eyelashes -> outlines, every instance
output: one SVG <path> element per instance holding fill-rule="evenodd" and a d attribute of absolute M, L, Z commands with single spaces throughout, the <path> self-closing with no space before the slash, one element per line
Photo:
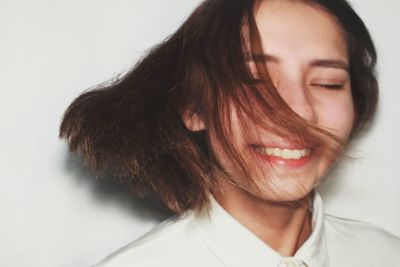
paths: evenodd
<path fill-rule="evenodd" d="M 316 77 L 312 78 L 314 79 L 309 79 L 307 83 L 304 84 L 305 87 L 309 87 L 318 89 L 318 88 L 322 89 L 333 90 L 340 90 L 345 88 L 347 81 L 347 79 L 337 78 L 323 78 L 321 77 L 317 79 L 315 79 Z M 261 85 L 265 82 L 256 74 L 253 74 L 253 76 L 243 81 L 245 85 L 253 87 L 260 85 Z"/>
<path fill-rule="evenodd" d="M 256 86 L 264 83 L 263 82 L 261 79 L 254 78 L 252 79 L 247 79 L 244 81 L 243 81 L 245 85 L 250 86 Z"/>
<path fill-rule="evenodd" d="M 340 83 L 326 83 L 328 84 L 322 83 L 312 83 L 311 86 L 325 89 L 332 90 L 340 90 L 344 88 L 344 84 Z"/>
<path fill-rule="evenodd" d="M 344 83 L 311 83 L 310 86 L 316 88 L 326 89 L 331 90 L 339 90 L 344 89 L 345 85 Z M 245 83 L 246 85 L 251 86 L 256 86 L 263 83 L 264 82 L 260 79 L 252 79 L 250 80 L 246 80 Z"/>

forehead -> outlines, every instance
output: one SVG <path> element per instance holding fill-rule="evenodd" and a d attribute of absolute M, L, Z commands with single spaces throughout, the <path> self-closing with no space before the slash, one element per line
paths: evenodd
<path fill-rule="evenodd" d="M 343 30 L 331 14 L 317 6 L 294 0 L 261 0 L 256 3 L 254 10 L 254 15 L 257 26 L 260 33 L 264 52 L 276 55 L 297 52 L 305 56 L 335 57 L 343 60 L 347 60 L 347 44 Z"/>

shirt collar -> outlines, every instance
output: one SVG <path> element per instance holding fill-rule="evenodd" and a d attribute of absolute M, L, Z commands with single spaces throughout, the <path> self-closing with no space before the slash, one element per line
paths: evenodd
<path fill-rule="evenodd" d="M 220 206 L 215 199 L 211 199 L 211 206 L 209 214 L 193 215 L 191 218 L 193 227 L 200 238 L 217 258 L 226 266 L 253 266 L 251 267 L 281 266 L 282 262 L 299 260 L 303 262 L 308 266 L 327 266 L 327 253 L 324 239 L 323 218 L 323 210 L 322 201 L 320 195 L 316 192 L 313 199 L 312 232 L 310 236 L 293 257 L 284 257 L 272 249 L 236 220 Z"/>

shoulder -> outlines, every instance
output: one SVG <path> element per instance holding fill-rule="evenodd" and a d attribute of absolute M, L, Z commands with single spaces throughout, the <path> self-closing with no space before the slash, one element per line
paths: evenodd
<path fill-rule="evenodd" d="M 139 266 L 144 267 L 167 266 L 187 266 L 188 260 L 196 262 L 197 258 L 207 257 L 207 249 L 202 246 L 200 242 L 197 242 L 195 235 L 191 229 L 191 215 L 189 214 L 179 217 L 173 217 L 165 221 L 140 238 L 135 241 L 116 251 L 94 266 L 95 267 L 118 267 Z M 190 266 L 196 266 L 192 264 Z"/>
<path fill-rule="evenodd" d="M 354 242 L 358 241 L 373 240 L 375 244 L 382 244 L 391 245 L 395 247 L 400 248 L 400 239 L 394 235 L 372 224 L 355 220 L 347 219 L 330 215 L 325 215 L 326 221 L 325 225 L 330 229 L 333 235 L 339 236 L 345 240 L 353 240 Z"/>
<path fill-rule="evenodd" d="M 338 217 L 329 215 L 325 215 L 325 225 L 327 244 L 331 255 L 345 260 L 347 256 L 356 264 L 370 264 L 366 266 L 384 266 L 381 264 L 386 263 L 395 266 L 400 266 L 400 262 L 398 255 L 400 252 L 400 239 L 392 234 L 372 224 Z"/>

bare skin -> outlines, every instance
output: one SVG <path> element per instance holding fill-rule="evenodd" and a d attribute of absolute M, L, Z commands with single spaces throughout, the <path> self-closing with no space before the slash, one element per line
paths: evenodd
<path fill-rule="evenodd" d="M 311 213 L 308 207 L 310 196 L 295 203 L 290 203 L 272 202 L 245 196 L 237 191 L 232 185 L 226 184 L 223 186 L 224 190 L 224 198 L 220 195 L 215 196 L 220 205 L 237 220 L 270 247 L 284 256 L 293 256 L 296 252 L 311 234 Z"/>
<path fill-rule="evenodd" d="M 348 75 L 344 70 L 312 69 L 310 62 L 319 58 L 336 59 L 347 63 L 347 53 L 343 36 L 339 28 L 326 13 L 314 7 L 308 6 L 301 2 L 268 0 L 270 1 L 260 1 L 255 13 L 256 22 L 259 28 L 263 43 L 264 49 L 269 55 L 274 55 L 270 62 L 266 62 L 269 71 L 274 83 L 281 95 L 292 109 L 307 120 L 328 128 L 341 137 L 347 138 L 353 122 L 352 105 Z M 278 179 L 285 180 L 294 172 L 304 180 L 300 181 L 304 186 L 290 188 L 290 194 L 297 196 L 292 203 L 277 201 L 256 192 L 239 189 L 240 181 L 234 181 L 237 185 L 233 184 L 225 179 L 219 179 L 222 194 L 216 195 L 217 200 L 231 215 L 263 241 L 276 251 L 285 256 L 293 256 L 311 234 L 311 213 L 309 207 L 312 189 L 319 183 L 322 176 L 331 167 L 318 157 L 303 168 L 295 169 L 285 165 L 284 161 L 276 166 L 280 170 Z M 325 84 L 333 84 L 339 81 L 343 88 L 333 101 L 343 101 L 339 112 L 329 107 L 338 105 L 322 93 L 306 86 L 309 73 Z M 336 117 L 332 116 L 332 112 L 336 112 Z M 326 100 L 324 107 L 320 104 Z M 269 174 L 265 172 L 266 180 Z M 347 122 L 344 117 L 350 118 Z"/>
<path fill-rule="evenodd" d="M 215 173 L 220 188 L 215 197 L 222 207 L 266 244 L 283 256 L 293 256 L 311 234 L 312 230 L 311 220 L 312 216 L 309 205 L 313 191 L 333 164 L 333 161 L 327 161 L 321 153 L 313 152 L 311 144 L 297 144 L 292 140 L 278 136 L 254 125 L 255 132 L 259 133 L 257 140 L 245 140 L 239 126 L 235 132 L 237 144 L 244 157 L 250 158 L 254 165 L 249 174 L 245 176 L 223 151 L 219 141 L 210 129 L 206 129 L 200 113 L 184 114 L 183 120 L 187 128 L 193 131 L 208 130 L 211 146 L 217 159 L 228 175 L 229 180 Z M 305 4 L 301 1 L 279 0 L 260 0 L 256 6 L 254 14 L 257 26 L 261 36 L 266 66 L 273 82 L 279 93 L 291 109 L 307 121 L 329 131 L 345 141 L 350 134 L 354 119 L 354 109 L 351 91 L 350 76 L 347 69 L 348 63 L 347 43 L 340 27 L 330 15 L 317 7 Z M 288 160 L 283 156 L 266 156 L 269 149 L 303 153 L 300 160 Z M 258 188 L 250 187 L 247 182 L 252 178 Z M 232 112 L 230 121 L 237 122 L 237 116 Z M 251 149 L 255 142 L 260 149 Z"/>

